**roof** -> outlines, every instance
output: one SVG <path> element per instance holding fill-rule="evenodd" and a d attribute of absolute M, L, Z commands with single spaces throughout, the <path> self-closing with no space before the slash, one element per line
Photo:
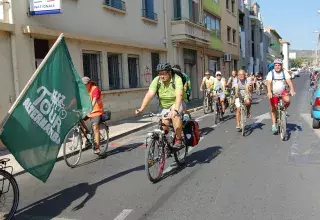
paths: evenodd
<path fill-rule="evenodd" d="M 282 38 L 279 34 L 274 28 L 270 27 L 263 27 L 266 29 L 270 32 L 272 32 L 275 36 L 276 34 L 276 37 L 280 38 L 278 39 L 282 39 Z"/>
<path fill-rule="evenodd" d="M 280 40 L 281 45 L 282 44 L 286 44 L 290 45 L 290 42 L 286 40 Z"/>

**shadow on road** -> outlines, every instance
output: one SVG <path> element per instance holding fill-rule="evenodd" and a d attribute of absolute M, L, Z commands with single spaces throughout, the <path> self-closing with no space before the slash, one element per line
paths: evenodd
<path fill-rule="evenodd" d="M 296 124 L 287 123 L 287 134 L 286 141 L 287 141 L 291 138 L 291 134 L 293 131 L 297 131 L 301 132 L 302 131 L 302 127 Z"/>
<path fill-rule="evenodd" d="M 140 171 L 144 170 L 145 166 L 141 165 L 121 172 L 106 178 L 96 183 L 92 184 L 84 183 L 80 183 L 74 186 L 65 189 L 48 197 L 38 201 L 32 204 L 17 211 L 15 218 L 17 220 L 38 219 L 34 217 L 37 217 L 46 220 L 52 219 L 60 214 L 65 210 L 76 200 L 87 194 L 86 198 L 82 202 L 72 209 L 72 211 L 76 211 L 81 209 L 95 194 L 98 187 L 128 174 L 133 172 Z"/>
<path fill-rule="evenodd" d="M 201 128 L 200 131 L 200 136 L 204 136 L 209 134 L 215 129 L 210 127 L 204 127 L 206 128 Z"/>
<path fill-rule="evenodd" d="M 160 181 L 165 179 L 171 176 L 175 175 L 180 172 L 187 167 L 193 167 L 198 164 L 202 164 L 209 163 L 221 153 L 222 146 L 215 146 L 213 147 L 209 147 L 205 149 L 197 151 L 187 156 L 186 166 L 176 167 L 168 172 L 163 174 L 163 176 Z"/>
<path fill-rule="evenodd" d="M 138 143 L 129 144 L 119 147 L 117 147 L 109 151 L 108 151 L 107 155 L 103 157 L 99 157 L 88 161 L 80 164 L 75 167 L 80 167 L 96 162 L 109 156 L 110 156 L 121 153 L 131 151 L 139 147 L 144 143 L 140 142 Z"/>
<path fill-rule="evenodd" d="M 266 125 L 263 123 L 260 122 L 256 123 L 252 123 L 251 125 L 247 125 L 247 129 L 248 128 L 245 133 L 245 136 L 249 136 L 253 131 L 259 129 L 259 130 L 263 130 L 263 127 Z"/>

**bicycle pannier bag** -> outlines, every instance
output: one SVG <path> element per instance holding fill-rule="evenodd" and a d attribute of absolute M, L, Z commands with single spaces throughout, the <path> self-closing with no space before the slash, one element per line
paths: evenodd
<path fill-rule="evenodd" d="M 104 114 L 101 116 L 101 120 L 103 121 L 106 121 L 111 120 L 111 111 L 107 110 L 105 112 L 104 110 Z"/>
<path fill-rule="evenodd" d="M 196 121 L 192 120 L 190 120 L 185 124 L 184 128 L 183 133 L 184 131 L 185 142 L 187 146 L 194 146 L 198 145 L 200 138 L 200 132 L 199 125 Z"/>

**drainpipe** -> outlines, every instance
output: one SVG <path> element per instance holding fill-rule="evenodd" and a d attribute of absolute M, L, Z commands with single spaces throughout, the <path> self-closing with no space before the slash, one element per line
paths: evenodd
<path fill-rule="evenodd" d="M 17 98 L 18 97 L 20 92 L 19 79 L 18 68 L 17 59 L 17 55 L 16 51 L 17 51 L 16 43 L 16 39 L 15 30 L 13 34 L 12 32 L 10 36 L 11 44 L 11 54 L 12 60 L 13 78 L 14 82 L 15 98 Z M 11 3 L 7 0 L 3 2 L 4 6 L 4 10 L 8 15 L 8 23 L 13 24 L 14 24 L 12 1 Z"/>
<path fill-rule="evenodd" d="M 164 42 L 166 47 L 167 50 L 168 48 L 168 32 L 167 17 L 167 11 L 166 13 L 167 7 L 167 0 L 163 0 L 163 4 L 164 20 L 164 24 L 165 38 Z"/>

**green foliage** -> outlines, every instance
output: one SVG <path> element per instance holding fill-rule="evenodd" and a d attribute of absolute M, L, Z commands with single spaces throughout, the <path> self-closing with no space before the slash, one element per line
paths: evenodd
<path fill-rule="evenodd" d="M 290 59 L 291 67 L 292 68 L 297 68 L 301 67 L 301 66 L 304 61 L 302 58 L 297 58 L 299 59 Z"/>

